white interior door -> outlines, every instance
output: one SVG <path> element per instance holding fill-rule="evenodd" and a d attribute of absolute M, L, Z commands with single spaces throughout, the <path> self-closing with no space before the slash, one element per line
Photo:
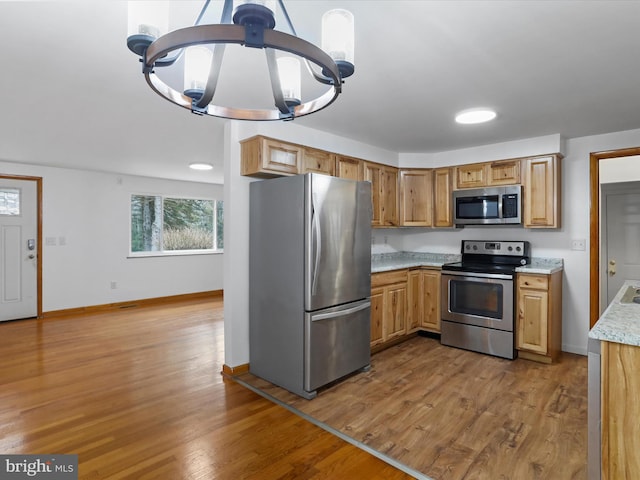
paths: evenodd
<path fill-rule="evenodd" d="M 0 321 L 33 317 L 37 316 L 37 182 L 28 180 L 20 180 L 0 178 Z"/>
<path fill-rule="evenodd" d="M 606 226 L 606 254 L 603 260 L 603 286 L 607 296 L 606 301 L 603 308 L 611 302 L 626 280 L 640 280 L 640 183 L 635 182 L 628 184 L 618 184 L 614 186 L 603 186 L 603 206 L 606 216 L 605 222 Z"/>

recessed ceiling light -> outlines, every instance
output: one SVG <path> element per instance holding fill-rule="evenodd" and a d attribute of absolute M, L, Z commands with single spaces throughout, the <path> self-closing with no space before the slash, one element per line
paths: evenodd
<path fill-rule="evenodd" d="M 455 118 L 456 122 L 462 124 L 474 124 L 486 122 L 492 120 L 496 117 L 496 111 L 486 108 L 474 108 L 459 112 Z"/>
<path fill-rule="evenodd" d="M 213 165 L 212 164 L 204 163 L 193 163 L 189 165 L 190 168 L 196 170 L 209 170 L 213 169 Z"/>

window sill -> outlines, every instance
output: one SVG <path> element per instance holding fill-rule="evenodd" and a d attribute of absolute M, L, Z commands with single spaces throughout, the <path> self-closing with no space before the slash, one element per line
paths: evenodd
<path fill-rule="evenodd" d="M 131 253 L 126 257 L 129 259 L 141 258 L 158 257 L 186 256 L 201 255 L 214 255 L 223 254 L 225 250 L 191 250 L 187 251 L 178 251 L 156 252 L 139 252 Z"/>

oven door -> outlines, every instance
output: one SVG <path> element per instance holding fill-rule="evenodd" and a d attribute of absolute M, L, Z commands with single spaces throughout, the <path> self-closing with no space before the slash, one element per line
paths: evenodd
<path fill-rule="evenodd" d="M 512 275 L 500 274 L 442 271 L 441 277 L 442 285 L 442 319 L 447 321 L 513 332 L 514 322 L 514 284 Z"/>

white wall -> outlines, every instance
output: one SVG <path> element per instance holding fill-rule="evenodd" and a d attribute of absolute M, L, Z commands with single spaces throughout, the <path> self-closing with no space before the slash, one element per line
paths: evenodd
<path fill-rule="evenodd" d="M 43 177 L 43 236 L 56 238 L 56 246 L 43 246 L 43 312 L 48 311 L 223 289 L 223 254 L 213 254 L 190 256 L 127 258 L 129 250 L 129 209 L 131 193 L 163 194 L 223 198 L 223 185 L 168 180 L 5 162 L 0 162 L 0 173 L 10 175 L 23 175 Z M 64 237 L 66 245 L 59 245 L 59 237 Z M 116 282 L 117 288 L 111 290 L 111 282 Z"/>

